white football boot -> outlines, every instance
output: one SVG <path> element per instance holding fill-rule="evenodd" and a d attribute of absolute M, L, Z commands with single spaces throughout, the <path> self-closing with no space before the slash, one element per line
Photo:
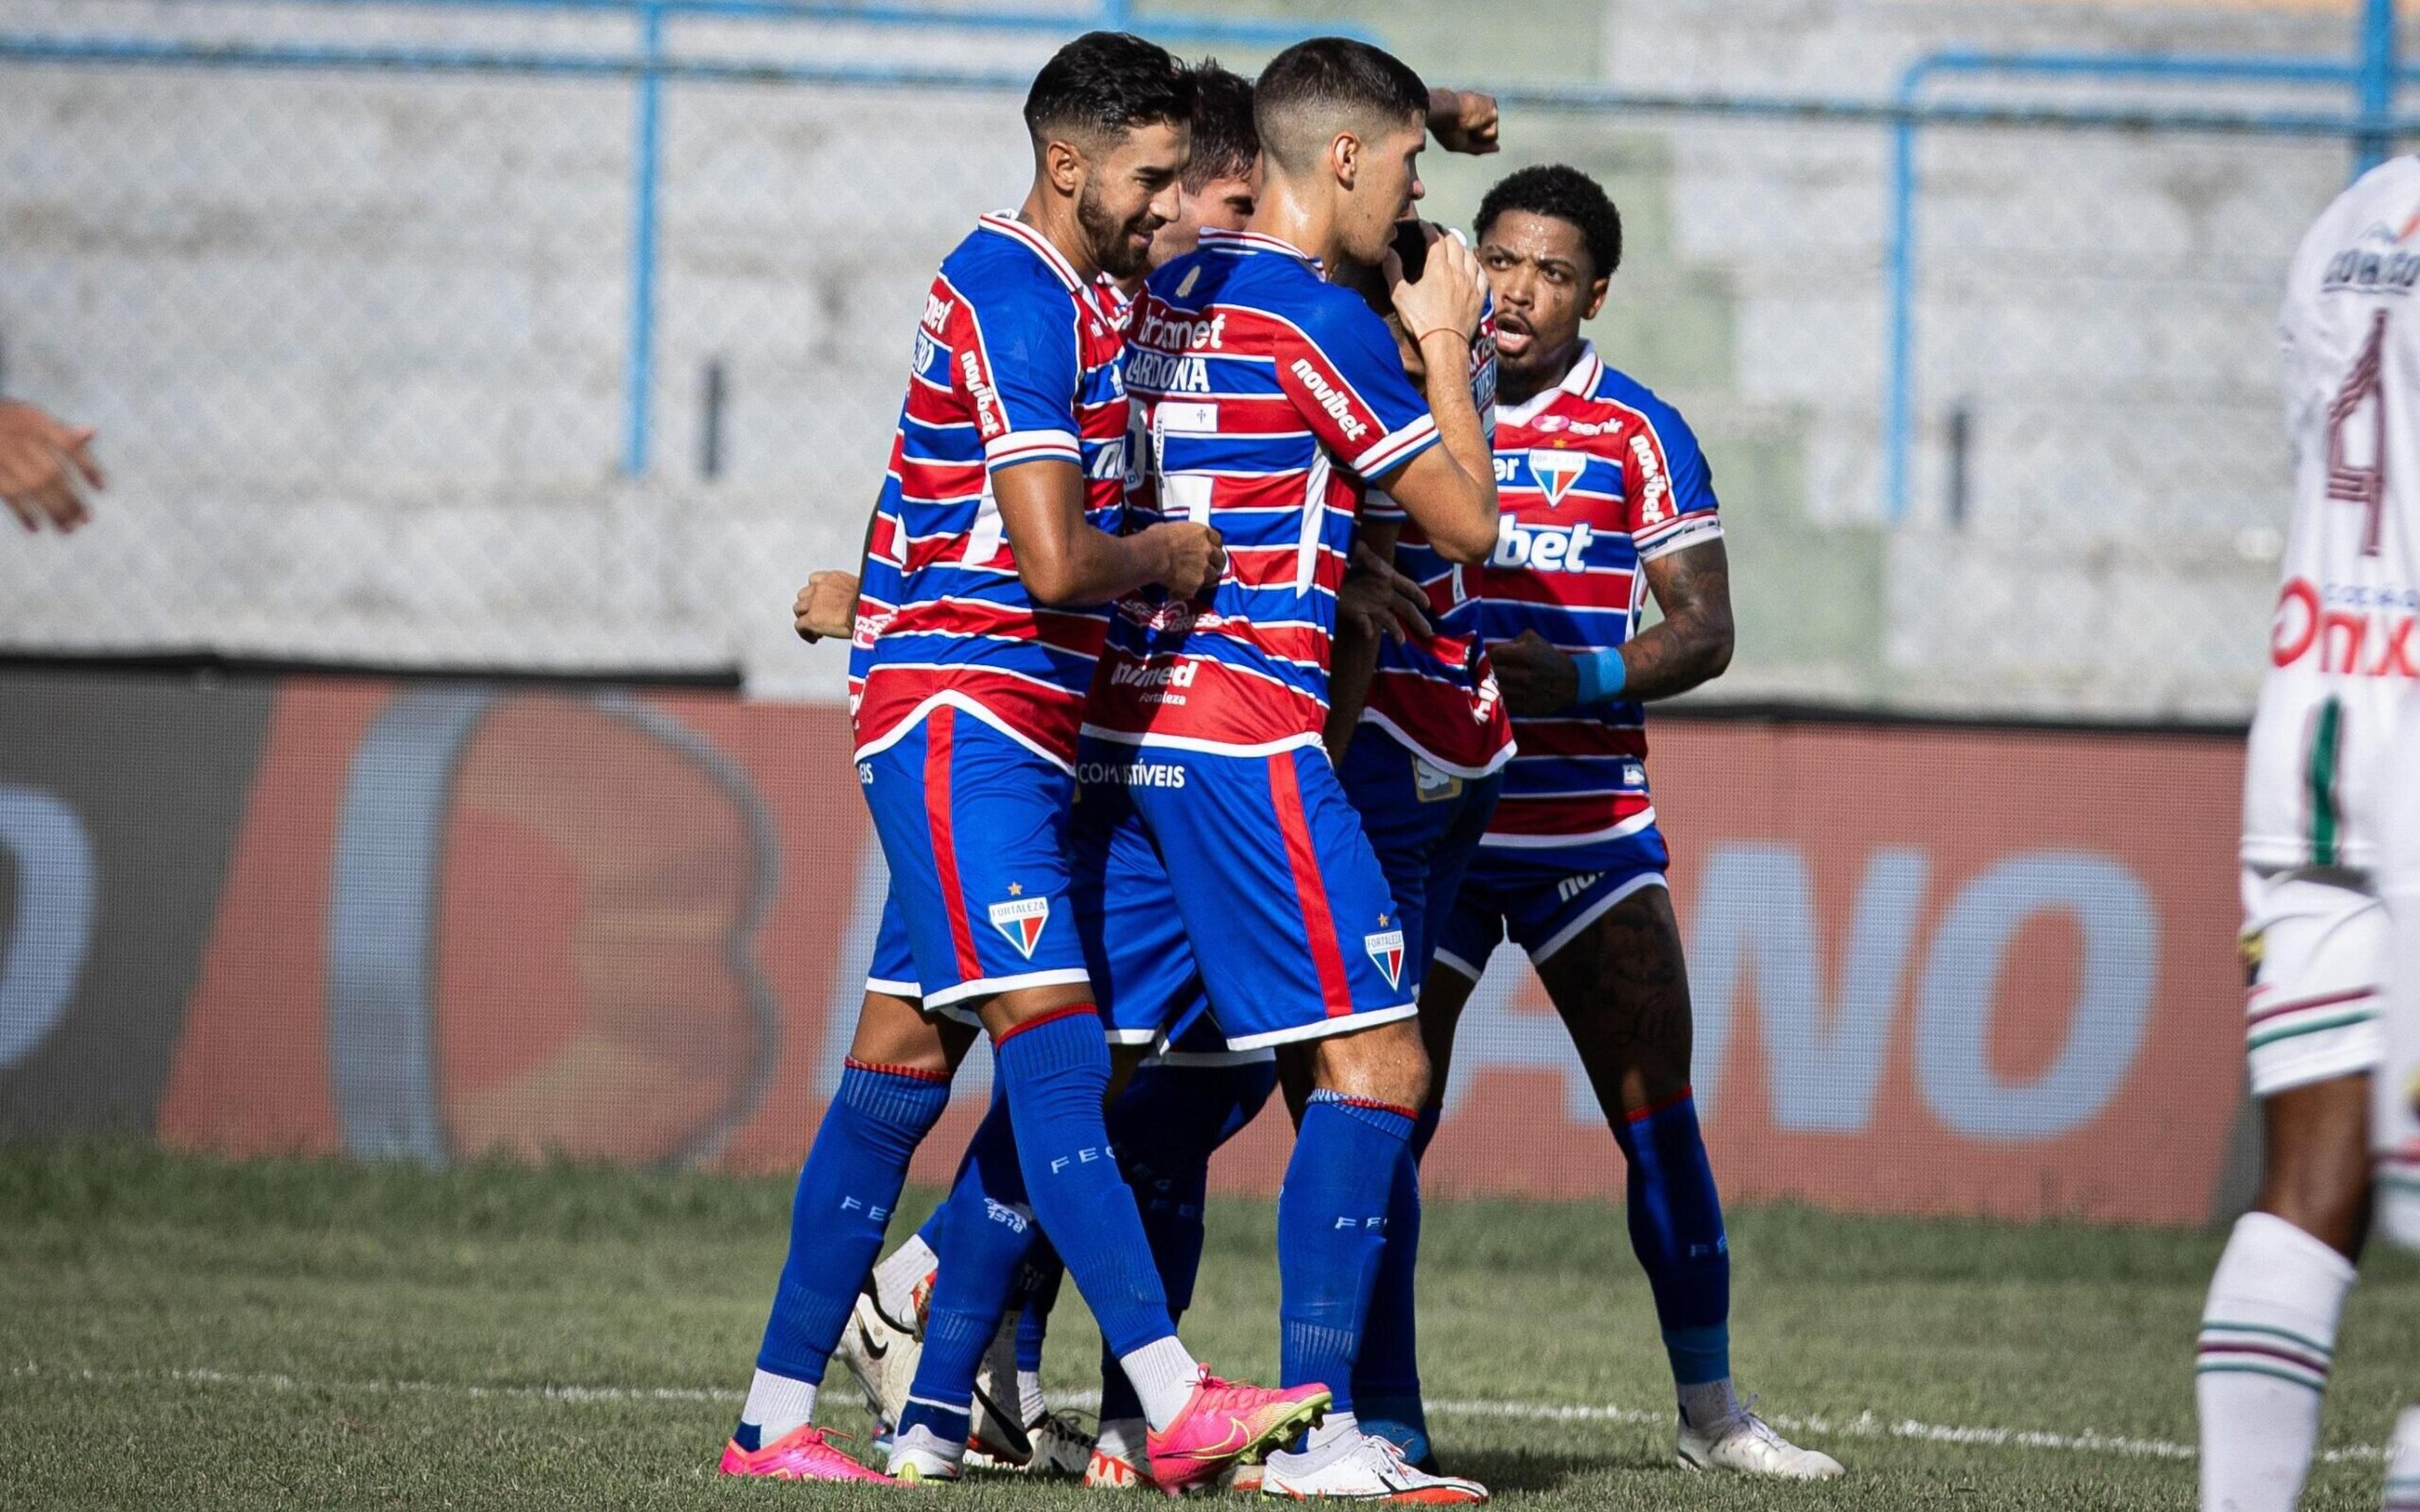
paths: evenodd
<path fill-rule="evenodd" d="M 1420 1504 L 1481 1504 L 1490 1500 L 1486 1488 L 1474 1481 L 1427 1473 L 1411 1466 L 1394 1443 L 1372 1434 L 1356 1432 L 1324 1447 L 1297 1453 L 1275 1452 L 1266 1457 L 1259 1488 L 1263 1496 Z"/>
<path fill-rule="evenodd" d="M 1148 1426 L 1141 1418 L 1103 1422 L 1090 1451 L 1083 1484 L 1089 1489 L 1152 1489 L 1146 1448 Z"/>
<path fill-rule="evenodd" d="M 920 1424 L 890 1438 L 887 1473 L 896 1480 L 911 1483 L 954 1482 L 962 1476 L 966 1445 L 951 1443 Z"/>
<path fill-rule="evenodd" d="M 1752 1411 L 1753 1401 L 1706 1434 L 1694 1429 L 1683 1415 L 1677 1435 L 1677 1459 L 1683 1468 L 1694 1471 L 1725 1471 L 1770 1477 L 1805 1480 L 1836 1478 L 1843 1473 L 1843 1465 L 1826 1454 L 1792 1444 Z"/>
<path fill-rule="evenodd" d="M 885 1427 L 898 1421 L 922 1355 L 922 1338 L 915 1324 L 892 1319 L 882 1309 L 874 1292 L 861 1291 L 835 1352 L 856 1380 L 876 1420 Z"/>
<path fill-rule="evenodd" d="M 1085 1475 L 1094 1451 L 1094 1436 L 1076 1412 L 1062 1409 L 1027 1425 L 1027 1434 L 1032 1449 L 1025 1469 L 1029 1474 L 1052 1478 L 1074 1478 Z"/>

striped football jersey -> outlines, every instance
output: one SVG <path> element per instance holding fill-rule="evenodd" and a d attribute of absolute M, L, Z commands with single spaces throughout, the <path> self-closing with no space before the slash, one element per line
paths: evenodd
<path fill-rule="evenodd" d="M 1481 637 L 1480 609 L 1471 575 L 1435 550 L 1420 527 L 1383 492 L 1373 491 L 1363 508 L 1365 519 L 1400 522 L 1394 562 L 1399 570 L 1422 584 L 1428 593 L 1434 634 L 1408 640 L 1383 640 L 1362 716 L 1441 770 L 1467 778 L 1484 777 L 1501 767 L 1514 751 L 1514 735 Z M 1470 350 L 1469 384 L 1483 430 L 1493 444 L 1497 368 L 1491 297 Z"/>
<path fill-rule="evenodd" d="M 1433 418 L 1405 374 L 1389 332 L 1356 293 L 1324 281 L 1315 261 L 1289 244 L 1259 234 L 1204 232 L 1199 251 L 1154 272 L 1128 322 L 1125 386 L 1132 396 L 1141 475 L 1130 506 L 1137 519 L 1193 520 L 1220 530 L 1229 559 L 1224 576 L 1205 598 L 1180 603 L 1142 594 L 1120 604 L 1084 728 L 1104 738 L 1249 755 L 1317 744 L 1326 711 L 1336 601 L 1366 480 L 1386 477 L 1438 440 Z"/>
<path fill-rule="evenodd" d="M 1083 470 L 1086 519 L 1113 534 L 1121 526 L 1127 466 L 1127 403 L 1120 381 L 1120 327 L 1097 293 L 1038 232 L 1003 214 L 988 216 L 944 261 L 928 295 L 887 478 L 877 506 L 876 547 L 888 546 L 874 579 L 896 585 L 886 614 L 870 592 L 860 609 L 877 608 L 876 622 L 860 627 L 863 676 L 856 691 L 856 733 L 861 758 L 901 738 L 936 705 L 951 703 L 1068 767 L 1108 622 L 1107 609 L 1051 609 L 1035 604 L 1023 587 L 992 489 L 992 478 L 1004 469 L 1045 459 L 1076 463 Z"/>
<path fill-rule="evenodd" d="M 1488 563 L 1475 570 L 1484 641 L 1494 646 L 1532 631 L 1573 654 L 1621 645 L 1637 632 L 1648 594 L 1643 563 L 1721 536 L 1709 465 L 1680 413 L 1633 378 L 1606 365 L 1586 343 L 1563 382 L 1518 406 L 1499 406 L 1494 455 L 1501 511 L 1497 546 Z M 1483 845 L 1534 847 L 1580 844 L 1631 834 L 1655 822 L 1645 772 L 1644 705 L 1614 700 L 1512 721 L 1517 748 Z"/>

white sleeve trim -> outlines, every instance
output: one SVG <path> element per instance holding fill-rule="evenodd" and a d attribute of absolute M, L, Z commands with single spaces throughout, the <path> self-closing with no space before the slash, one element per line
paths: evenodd
<path fill-rule="evenodd" d="M 1634 537 L 1634 546 L 1640 562 L 1652 560 L 1684 548 L 1720 538 L 1724 533 L 1719 516 L 1714 511 L 1705 510 L 1682 515 Z"/>
<path fill-rule="evenodd" d="M 1353 471 L 1366 478 L 1373 477 L 1402 464 L 1439 439 L 1434 416 L 1424 413 L 1409 424 L 1380 439 L 1349 463 Z"/>
<path fill-rule="evenodd" d="M 1032 460 L 1053 459 L 1080 463 L 1081 454 L 1078 438 L 1072 431 L 1011 431 L 985 442 L 985 453 L 987 467 L 994 470 Z"/>

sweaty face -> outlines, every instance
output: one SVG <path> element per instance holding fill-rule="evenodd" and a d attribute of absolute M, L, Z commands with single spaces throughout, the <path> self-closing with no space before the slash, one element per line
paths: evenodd
<path fill-rule="evenodd" d="M 1247 226 L 1256 203 L 1250 177 L 1210 179 L 1199 192 L 1187 191 L 1182 194 L 1180 214 L 1154 237 L 1149 259 L 1155 269 L 1195 251 L 1203 230 L 1240 231 Z"/>
<path fill-rule="evenodd" d="M 1363 144 L 1353 186 L 1345 193 L 1344 213 L 1341 219 L 1344 255 L 1358 263 L 1382 264 L 1394 224 L 1409 215 L 1413 204 L 1425 193 L 1418 173 L 1418 157 L 1426 141 L 1425 123 L 1414 121 L 1383 135 L 1374 135 Z"/>
<path fill-rule="evenodd" d="M 1114 278 L 1130 278 L 1146 270 L 1151 264 L 1156 234 L 1179 216 L 1181 196 L 1179 181 L 1189 155 L 1189 129 L 1184 124 L 1156 123 L 1129 130 L 1087 159 L 1088 171 L 1077 199 L 1076 213 L 1097 264 Z"/>
<path fill-rule="evenodd" d="M 1477 252 L 1496 301 L 1497 345 L 1501 377 L 1515 383 L 1527 377 L 1559 372 L 1579 338 L 1581 324 L 1602 305 L 1606 281 L 1596 277 L 1580 229 L 1568 220 L 1507 209 L 1489 225 Z"/>

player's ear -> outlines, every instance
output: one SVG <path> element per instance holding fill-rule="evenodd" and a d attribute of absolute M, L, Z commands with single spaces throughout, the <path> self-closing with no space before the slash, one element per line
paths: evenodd
<path fill-rule="evenodd" d="M 1609 277 L 1599 277 L 1592 281 L 1586 305 L 1582 313 L 1584 320 L 1596 318 L 1606 297 L 1609 286 Z"/>
<path fill-rule="evenodd" d="M 1073 197 L 1080 192 L 1086 162 L 1078 147 L 1063 140 L 1052 139 L 1043 148 L 1043 167 L 1046 176 L 1056 192 Z"/>
<path fill-rule="evenodd" d="M 1328 152 L 1331 168 L 1340 186 L 1348 193 L 1355 188 L 1364 146 L 1354 133 L 1346 131 L 1338 133 L 1331 141 Z"/>

